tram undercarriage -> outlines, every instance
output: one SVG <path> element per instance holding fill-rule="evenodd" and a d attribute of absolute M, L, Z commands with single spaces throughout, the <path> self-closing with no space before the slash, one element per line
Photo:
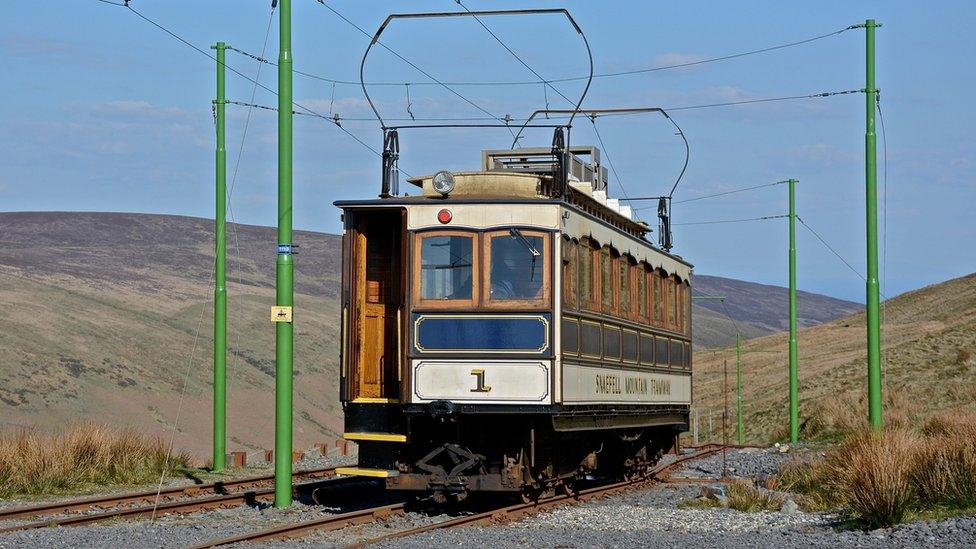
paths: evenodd
<path fill-rule="evenodd" d="M 472 492 L 507 492 L 532 500 L 562 492 L 571 493 L 586 479 L 638 479 L 665 453 L 675 448 L 678 433 L 685 428 L 687 416 L 658 416 L 656 425 L 594 430 L 555 430 L 553 416 L 526 419 L 522 414 L 465 415 L 450 421 L 423 415 L 409 417 L 409 444 L 376 443 L 360 445 L 360 463 L 377 460 L 391 463 L 396 474 L 385 479 L 387 489 L 426 492 L 438 503 L 463 501 Z"/>

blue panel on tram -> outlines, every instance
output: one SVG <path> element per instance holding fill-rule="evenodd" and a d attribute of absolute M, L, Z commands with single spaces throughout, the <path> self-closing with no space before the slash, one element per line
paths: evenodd
<path fill-rule="evenodd" d="M 521 353 L 543 353 L 549 348 L 549 329 L 551 314 L 530 315 L 462 316 L 435 314 L 414 315 L 415 329 L 415 340 L 418 350 L 425 352 L 447 352 L 451 351 L 470 352 L 475 351 Z"/>

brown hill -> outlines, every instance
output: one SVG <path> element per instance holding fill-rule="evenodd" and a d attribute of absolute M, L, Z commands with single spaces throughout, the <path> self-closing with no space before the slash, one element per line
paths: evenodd
<path fill-rule="evenodd" d="M 178 445 L 207 456 L 211 436 L 210 375 L 212 320 L 211 309 L 212 221 L 176 216 L 92 213 L 0 213 L 0 300 L 5 306 L 0 322 L 0 427 L 30 425 L 51 428 L 73 419 L 131 423 L 151 431 L 167 434 L 179 416 Z M 228 227 L 229 346 L 232 354 L 228 362 L 229 446 L 238 449 L 273 448 L 273 416 L 274 330 L 268 319 L 273 298 L 275 243 L 273 228 L 238 225 Z M 335 376 L 339 237 L 298 231 L 295 238 L 303 247 L 296 271 L 296 337 L 295 388 L 296 446 L 305 447 L 341 432 Z"/>
<path fill-rule="evenodd" d="M 213 226 L 211 220 L 174 216 L 116 213 L 43 213 L 0 213 L 0 299 L 5 306 L 0 325 L 0 427 L 30 425 L 51 428 L 73 419 L 131 423 L 167 435 L 179 415 L 178 445 L 205 456 L 210 446 L 211 279 Z M 268 313 L 273 302 L 275 239 L 274 228 L 231 224 L 228 229 L 229 357 L 228 369 L 229 435 L 231 449 L 271 448 L 273 439 L 274 336 Z M 297 230 L 295 240 L 302 247 L 296 263 L 296 447 L 306 447 L 342 431 L 336 384 L 339 252 L 340 238 L 332 235 Z M 733 318 L 746 338 L 773 331 L 785 308 L 785 290 L 715 277 L 700 277 L 707 282 L 705 293 L 728 293 Z M 693 318 L 696 344 L 713 345 L 728 342 L 735 332 L 725 315 L 696 305 Z"/>
<path fill-rule="evenodd" d="M 887 422 L 916 423 L 936 411 L 959 406 L 974 407 L 976 397 L 976 273 L 901 295 L 886 302 L 884 333 L 887 360 L 884 369 Z M 865 316 L 862 312 L 818 326 L 801 330 L 798 334 L 801 436 L 807 438 L 828 437 L 843 424 L 862 420 L 866 414 L 866 383 Z M 765 442 L 784 438 L 787 432 L 788 378 L 787 333 L 778 333 L 749 341 L 743 347 L 744 412 L 747 440 Z M 734 349 L 727 348 L 700 352 L 695 355 L 695 404 L 701 409 L 703 433 L 708 430 L 708 416 L 712 417 L 712 429 L 719 432 L 724 386 L 723 364 L 728 359 L 730 379 L 734 380 Z M 731 401 L 734 421 L 734 395 Z"/>

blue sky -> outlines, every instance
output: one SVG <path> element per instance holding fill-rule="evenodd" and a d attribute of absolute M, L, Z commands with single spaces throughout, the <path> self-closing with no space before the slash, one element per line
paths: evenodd
<path fill-rule="evenodd" d="M 70 210 L 155 212 L 211 217 L 213 206 L 213 63 L 122 8 L 91 0 L 11 3 L 0 23 L 0 71 L 5 101 L 0 102 L 0 210 Z M 976 47 L 969 28 L 976 15 L 976 4 L 961 1 L 920 4 L 913 2 L 521 2 L 468 0 L 469 8 L 569 7 L 588 36 L 598 72 L 624 71 L 745 51 L 821 35 L 873 17 L 885 25 L 878 32 L 878 72 L 888 133 L 887 294 L 891 295 L 974 271 L 976 226 L 970 211 L 976 201 L 974 103 L 965 99 L 974 87 Z M 798 213 L 860 271 L 864 271 L 863 94 L 831 98 L 674 112 L 693 147 L 690 166 L 674 197 L 676 201 L 792 177 L 799 179 Z M 724 62 L 595 81 L 586 106 L 680 106 L 861 88 L 864 84 L 864 32 L 852 30 L 810 44 Z M 375 196 L 380 166 L 374 155 L 321 119 L 297 118 L 295 134 L 295 226 L 336 233 L 340 226 L 332 200 Z M 533 80 L 532 76 L 471 20 L 394 23 L 382 40 L 438 78 L 448 80 Z M 696 263 L 698 272 L 779 284 L 786 281 L 786 222 L 782 220 L 675 227 L 676 251 Z M 632 196 L 666 193 L 681 166 L 684 148 L 663 119 L 651 116 L 600 120 L 598 126 L 625 190 Z M 268 0 L 132 0 L 132 6 L 204 49 L 217 40 L 260 54 L 271 5 Z M 367 38 L 313 0 L 294 0 L 295 67 L 311 73 L 355 81 Z M 579 39 L 559 17 L 486 19 L 493 30 L 546 78 L 581 75 L 586 67 Z M 237 220 L 271 226 L 275 221 L 276 154 L 274 113 L 254 111 L 232 201 Z M 510 134 L 496 130 L 402 131 L 402 168 L 411 174 L 477 168 L 480 149 L 508 147 Z M 798 228 L 800 288 L 862 301 L 864 284 L 802 228 Z M 786 211 L 785 185 L 675 206 L 675 223 L 778 215 Z M 371 116 L 359 89 L 295 76 L 295 100 L 318 111 L 353 118 Z M 457 90 L 493 114 L 519 117 L 546 104 L 541 85 L 510 87 L 464 87 Z M 451 0 L 412 2 L 330 0 L 328 4 L 370 32 L 392 11 L 452 11 L 460 8 Z M 411 110 L 419 117 L 484 115 L 438 86 L 411 86 Z M 426 78 L 380 49 L 367 63 L 366 79 L 421 82 Z M 376 88 L 376 99 L 387 117 L 406 117 L 406 87 Z M 229 107 L 228 157 L 233 171 L 247 110 Z M 376 123 L 347 120 L 342 125 L 377 148 L 382 140 Z M 248 101 L 253 90 L 248 81 L 229 75 L 229 98 Z M 230 53 L 228 64 L 253 76 L 256 62 Z M 576 143 L 597 141 L 586 121 L 573 132 Z M 265 57 L 278 56 L 275 20 Z M 526 145 L 548 144 L 549 135 L 530 132 Z M 275 88 L 274 68 L 262 68 L 261 83 Z M 255 101 L 272 106 L 275 97 L 259 90 Z M 570 82 L 559 89 L 572 98 L 581 88 Z M 551 107 L 567 106 L 551 91 L 547 94 Z M 614 179 L 611 194 L 624 193 Z"/>

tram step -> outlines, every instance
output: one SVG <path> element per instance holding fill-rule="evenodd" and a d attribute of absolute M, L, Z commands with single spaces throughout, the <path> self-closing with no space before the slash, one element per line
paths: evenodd
<path fill-rule="evenodd" d="M 393 433 L 371 432 L 347 432 L 343 434 L 343 439 L 354 441 L 392 442 L 405 443 L 407 439 L 406 435 Z"/>
<path fill-rule="evenodd" d="M 378 469 L 357 467 L 340 467 L 335 470 L 337 475 L 359 476 L 381 478 L 396 477 L 399 473 L 395 470 Z"/>

